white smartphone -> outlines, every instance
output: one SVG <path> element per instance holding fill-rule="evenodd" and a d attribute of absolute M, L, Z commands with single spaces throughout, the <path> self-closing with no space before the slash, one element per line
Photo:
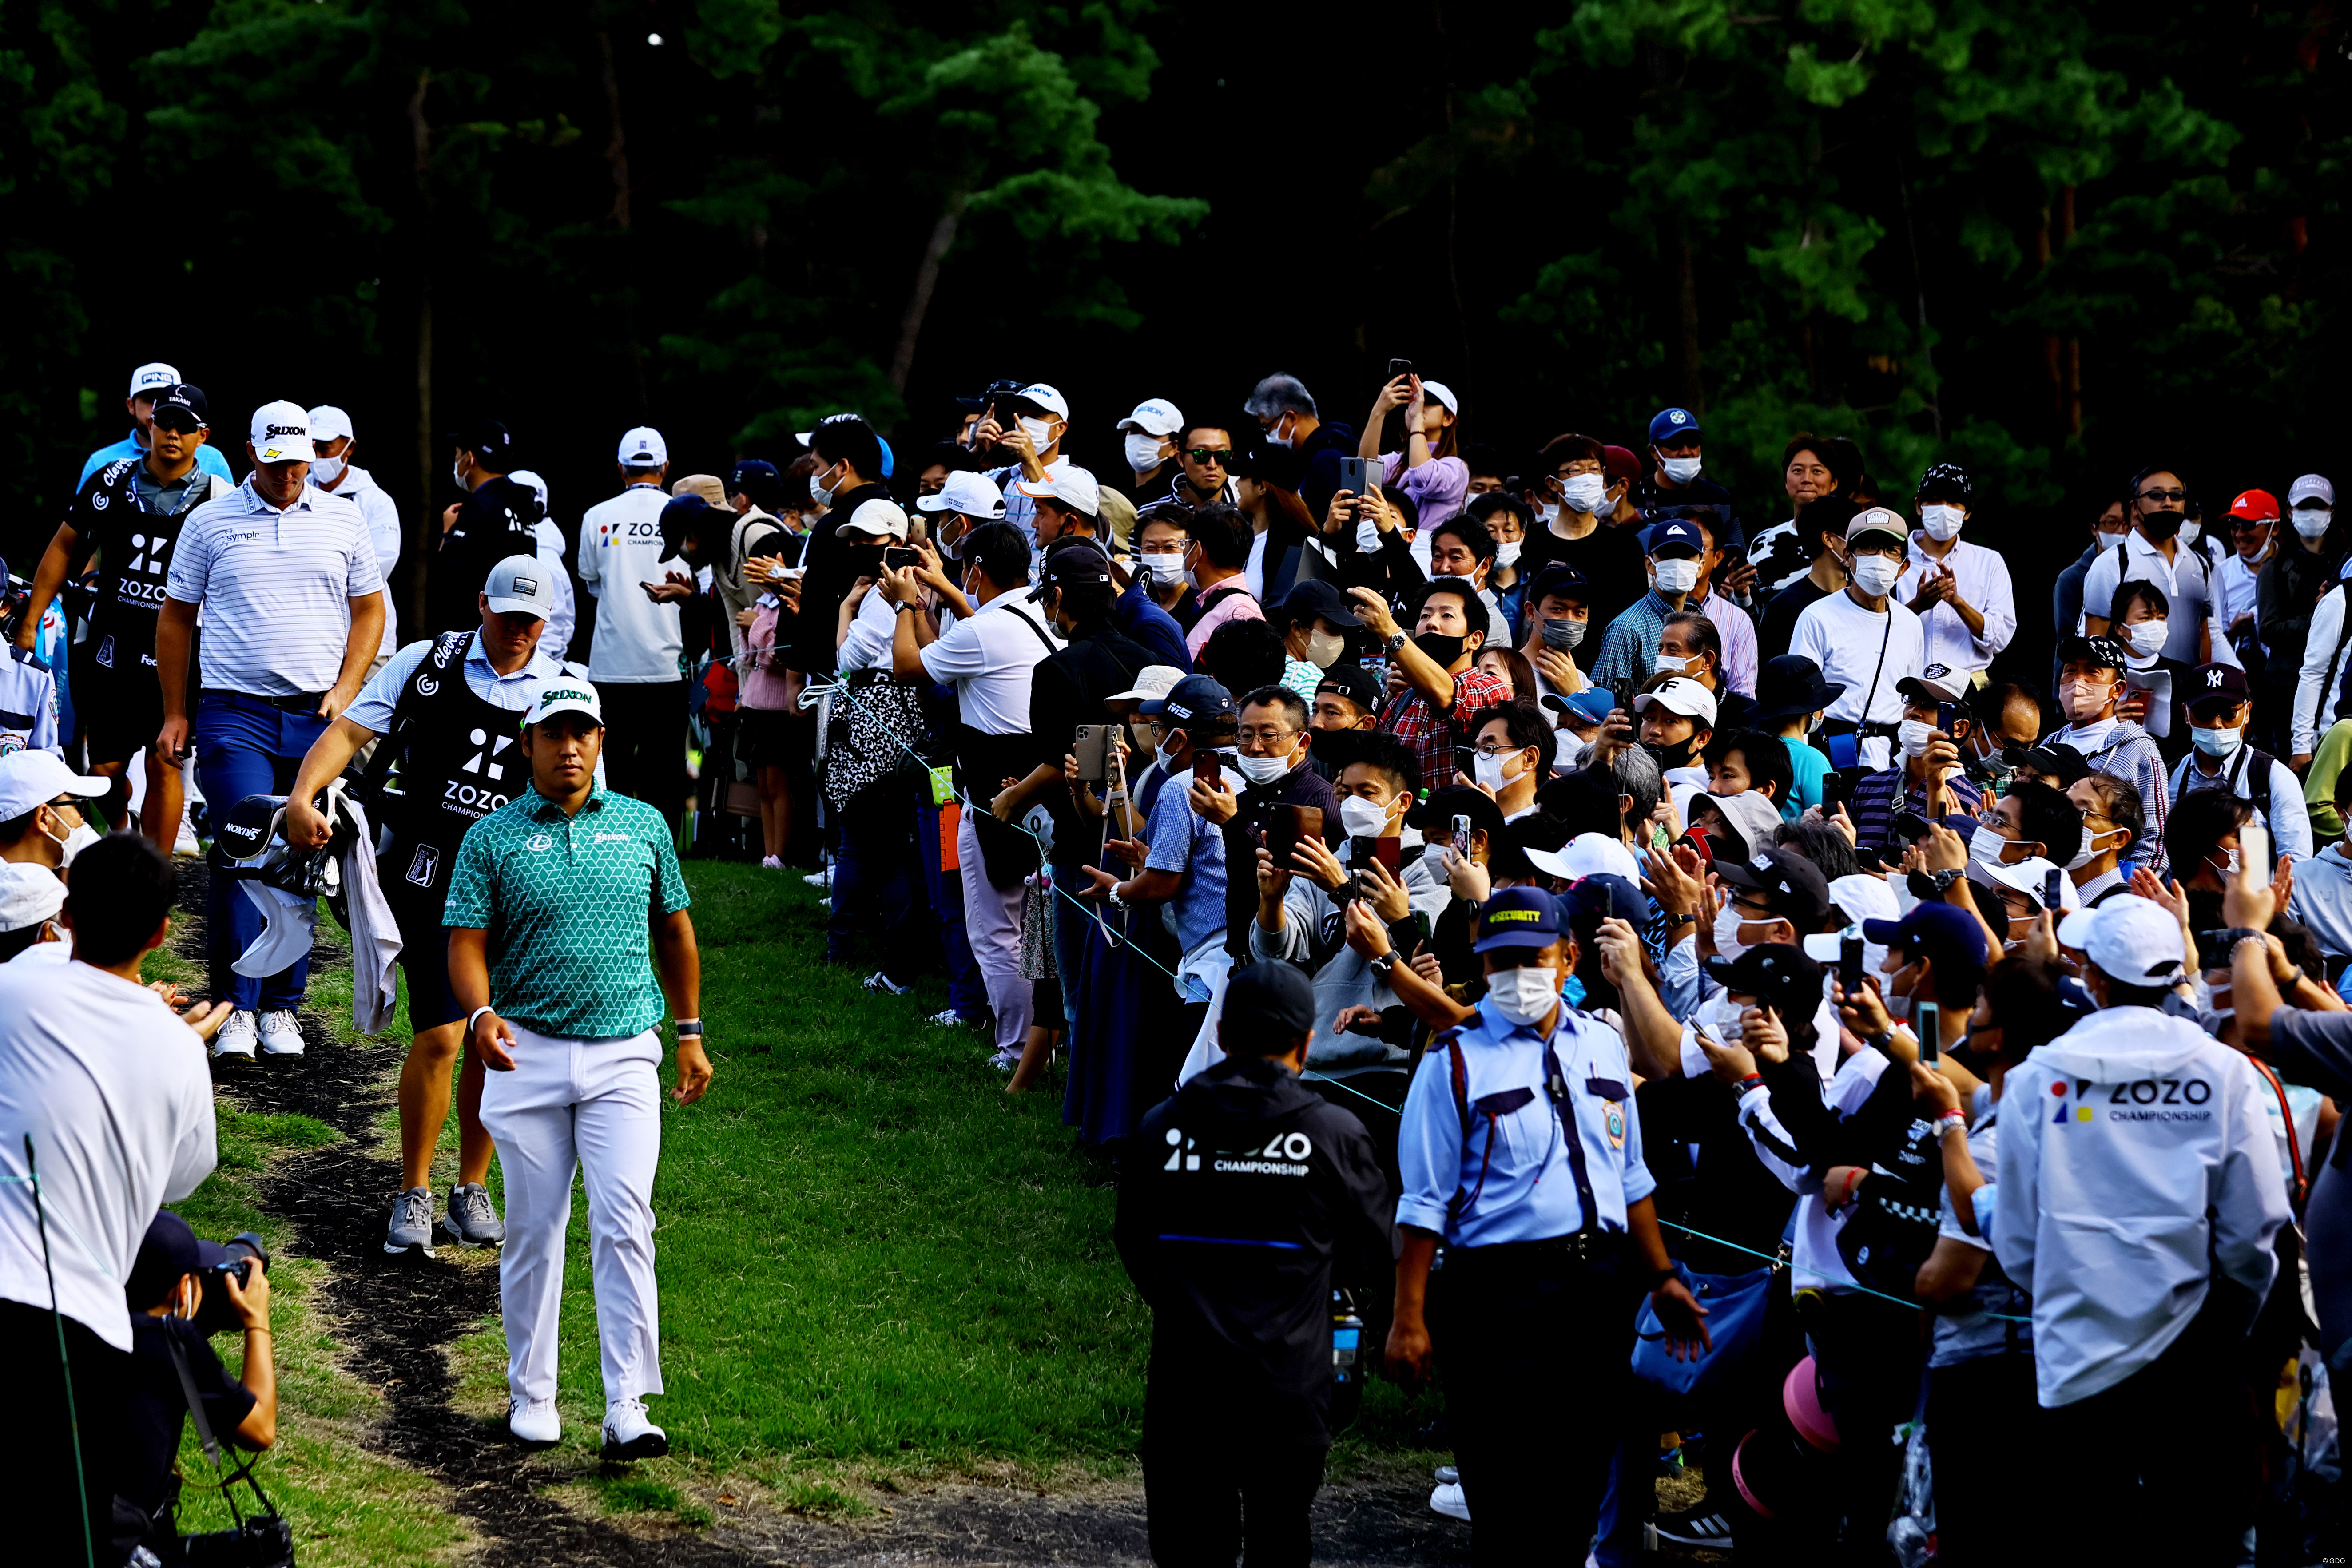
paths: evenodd
<path fill-rule="evenodd" d="M 2239 829 L 2242 864 L 2259 870 L 2264 874 L 2260 879 L 2267 881 L 2273 864 L 2271 848 L 2271 837 L 2265 826 L 2250 823 Z"/>

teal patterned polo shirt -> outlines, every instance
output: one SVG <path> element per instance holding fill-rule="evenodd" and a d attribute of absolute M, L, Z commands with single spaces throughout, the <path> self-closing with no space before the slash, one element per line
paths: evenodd
<path fill-rule="evenodd" d="M 491 1004 L 499 1016 L 545 1035 L 596 1039 L 632 1037 L 659 1023 L 667 1008 L 651 961 L 649 923 L 654 916 L 683 910 L 690 903 L 667 820 L 651 806 L 598 786 L 574 816 L 530 789 L 472 825 L 459 848 L 443 910 L 444 926 L 486 931 Z"/>

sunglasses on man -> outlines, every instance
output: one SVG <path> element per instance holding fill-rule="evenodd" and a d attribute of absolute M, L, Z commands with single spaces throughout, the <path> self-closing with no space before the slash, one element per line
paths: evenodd
<path fill-rule="evenodd" d="M 1232 448 L 1191 448 L 1185 453 L 1194 463 L 1202 466 L 1213 466 L 1223 467 L 1232 455 Z"/>

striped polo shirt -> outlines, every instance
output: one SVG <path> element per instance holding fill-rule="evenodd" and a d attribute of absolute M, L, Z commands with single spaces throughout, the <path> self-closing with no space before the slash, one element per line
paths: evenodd
<path fill-rule="evenodd" d="M 202 685 L 208 689 L 278 698 L 327 691 L 340 676 L 350 635 L 350 599 L 383 590 L 383 578 L 365 517 L 354 502 L 308 485 L 282 512 L 257 495 L 248 477 L 244 485 L 189 512 L 173 553 L 165 592 L 172 600 L 203 606 L 205 634 L 201 642 Z"/>
<path fill-rule="evenodd" d="M 445 927 L 486 931 L 491 1004 L 502 1016 L 548 1036 L 606 1040 L 635 1036 L 661 1021 L 666 1003 L 652 965 L 650 915 L 677 912 L 690 904 L 667 822 L 656 809 L 598 786 L 572 816 L 532 788 L 476 822 L 461 842 L 442 914 Z"/>

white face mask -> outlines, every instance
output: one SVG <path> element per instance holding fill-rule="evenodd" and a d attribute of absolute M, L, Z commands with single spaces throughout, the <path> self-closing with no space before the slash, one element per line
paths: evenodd
<path fill-rule="evenodd" d="M 818 507 L 830 509 L 837 492 L 837 488 L 822 483 L 818 478 L 813 476 L 810 484 L 811 498 Z M 829 476 L 840 465 L 836 464 L 823 471 Z"/>
<path fill-rule="evenodd" d="M 1655 589 L 1662 595 L 1686 594 L 1696 588 L 1700 574 L 1700 565 L 1696 557 L 1658 561 L 1654 567 L 1654 582 Z"/>
<path fill-rule="evenodd" d="M 1560 1003 L 1559 971 L 1549 967 L 1523 967 L 1495 972 L 1486 977 L 1486 999 L 1501 1016 L 1515 1025 L 1530 1026 L 1539 1022 Z"/>
<path fill-rule="evenodd" d="M 2100 841 L 2108 837 L 2123 837 L 2127 830 L 2112 829 L 2105 833 L 2095 834 L 2085 832 L 2083 838 L 2083 846 L 2080 852 L 2063 868 L 2069 872 L 2080 869 L 2101 852 L 2099 846 Z"/>
<path fill-rule="evenodd" d="M 1939 542 L 1950 540 L 1959 533 L 1964 519 L 1963 509 L 1953 505 L 1937 503 L 1923 507 L 1921 513 L 1923 529 L 1930 538 Z"/>
<path fill-rule="evenodd" d="M 1497 753 L 1491 755 L 1478 754 L 1474 757 L 1473 776 L 1476 783 L 1499 795 L 1513 780 L 1507 776 L 1506 766 L 1508 761 L 1517 756 L 1517 752 Z"/>
<path fill-rule="evenodd" d="M 1654 658 L 1654 669 L 1656 673 L 1680 675 L 1688 673 L 1690 666 L 1696 662 L 1696 657 L 1680 658 L 1662 652 Z"/>
<path fill-rule="evenodd" d="M 341 457 L 320 457 L 313 459 L 310 468 L 310 478 L 323 488 L 331 488 L 341 478 L 347 468 L 347 458 Z"/>
<path fill-rule="evenodd" d="M 1292 757 L 1255 757 L 1244 755 L 1235 759 L 1237 766 L 1246 779 L 1254 784 L 1264 784 L 1276 781 L 1288 773 L 1292 766 Z"/>
<path fill-rule="evenodd" d="M 1128 432 L 1124 438 L 1123 445 L 1126 460 L 1131 471 L 1139 473 L 1150 470 L 1162 463 L 1162 438 L 1140 432 Z"/>
<path fill-rule="evenodd" d="M 1717 952 L 1727 962 L 1733 962 L 1748 951 L 1750 944 L 1738 941 L 1738 932 L 1746 925 L 1751 923 L 1737 906 L 1727 903 L 1716 915 L 1713 924 L 1713 937 Z"/>
<path fill-rule="evenodd" d="M 1349 837 L 1377 837 L 1384 836 L 1389 821 L 1388 808 L 1359 796 L 1350 795 L 1341 800 L 1339 813 L 1343 829 Z"/>
<path fill-rule="evenodd" d="M 1903 563 L 1894 557 L 1874 553 L 1856 555 L 1850 569 L 1854 584 L 1870 596 L 1883 596 L 1891 591 L 1903 572 Z"/>
<path fill-rule="evenodd" d="M 1358 551 L 1366 554 L 1377 552 L 1381 546 L 1380 531 L 1375 524 L 1368 520 L 1359 520 L 1355 531 L 1355 540 Z"/>
<path fill-rule="evenodd" d="M 1519 559 L 1523 546 L 1522 542 L 1517 541 L 1499 542 L 1496 546 L 1496 564 L 1504 567 L 1515 566 Z"/>
<path fill-rule="evenodd" d="M 1538 507 L 1538 525 L 1548 528 L 1557 521 L 1560 515 L 1562 509 L 1559 503 L 1548 502 Z"/>
<path fill-rule="evenodd" d="M 2169 627 L 2166 620 L 2156 619 L 2130 625 L 2122 628 L 2126 638 L 2134 653 L 2143 657 L 2155 655 L 2163 648 Z"/>
<path fill-rule="evenodd" d="M 1055 423 L 1048 419 L 1026 416 L 1017 418 L 1017 426 L 1029 437 L 1034 454 L 1041 456 L 1050 447 Z"/>
<path fill-rule="evenodd" d="M 99 842 L 101 836 L 86 821 L 72 827 L 66 836 L 61 838 L 52 833 L 47 836 L 61 846 L 61 863 L 69 866 L 79 854 L 92 844 Z"/>
<path fill-rule="evenodd" d="M 1898 724 L 1899 741 L 1905 755 L 1914 757 L 1922 755 L 1931 742 L 1934 731 L 1934 724 L 1922 721 L 1905 719 Z"/>
<path fill-rule="evenodd" d="M 1661 458 L 1661 468 L 1668 479 L 1677 486 L 1688 484 L 1698 477 L 1702 470 L 1703 461 L 1700 457 L 1686 458 Z"/>
<path fill-rule="evenodd" d="M 2242 741 L 2242 728 L 2207 728 L 2191 726 L 2190 736 L 2194 746 L 2200 752 L 2218 760 L 2227 759 L 2237 752 Z"/>
<path fill-rule="evenodd" d="M 2004 864 L 2003 854 L 2012 842 L 1990 825 L 1980 824 L 1975 827 L 1970 838 L 1969 850 L 1971 859 L 1985 866 L 2000 866 Z"/>
<path fill-rule="evenodd" d="M 1562 480 L 1562 491 L 1566 504 L 1580 512 L 1590 515 L 1599 513 L 1606 503 L 1607 483 L 1604 476 L 1597 473 L 1579 473 Z"/>
<path fill-rule="evenodd" d="M 1141 563 L 1151 571 L 1155 584 L 1162 584 L 1172 582 L 1190 583 L 1190 575 L 1183 565 L 1183 554 L 1178 553 L 1145 554 L 1139 557 Z"/>
<path fill-rule="evenodd" d="M 2184 521 L 2178 531 L 2178 537 L 2184 545 L 2194 545 L 2201 536 L 2202 529 L 2201 523 Z"/>
<path fill-rule="evenodd" d="M 2297 509 L 2291 512 L 2292 523 L 2299 536 L 2307 541 L 2315 541 L 2325 536 L 2332 521 L 2332 510 L 2325 509 Z"/>
<path fill-rule="evenodd" d="M 469 492 L 473 487 L 468 482 L 463 462 L 453 463 L 453 478 L 459 489 Z"/>
<path fill-rule="evenodd" d="M 1290 416 L 1286 410 L 1283 415 L 1278 416 L 1273 425 L 1263 432 L 1264 439 L 1271 446 L 1288 449 L 1293 444 L 1293 437 L 1285 428 Z"/>
<path fill-rule="evenodd" d="M 2222 861 L 2221 872 L 2225 880 L 2234 879 L 2239 876 L 2242 867 L 2241 851 L 2235 847 L 2221 851 Z M 2210 855 L 2206 863 L 2210 864 Z"/>

